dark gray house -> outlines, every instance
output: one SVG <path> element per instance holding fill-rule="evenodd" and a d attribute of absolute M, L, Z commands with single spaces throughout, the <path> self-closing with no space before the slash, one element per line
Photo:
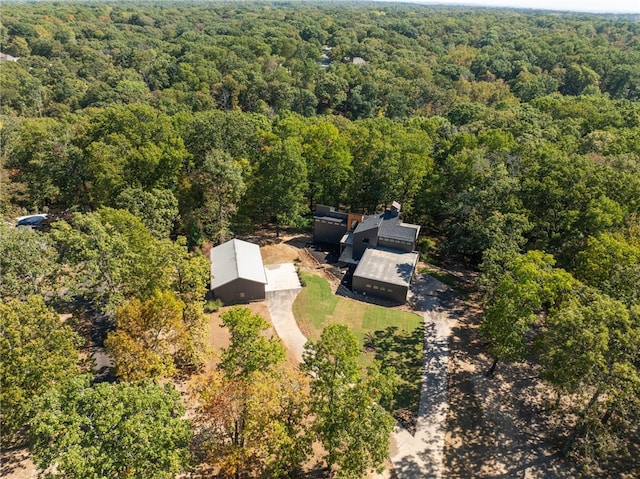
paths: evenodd
<path fill-rule="evenodd" d="M 210 253 L 211 267 L 211 289 L 215 297 L 220 299 L 226 305 L 261 300 L 265 299 L 265 286 L 267 281 L 259 246 L 254 244 L 234 239 L 213 248 Z"/>
<path fill-rule="evenodd" d="M 397 252 L 376 248 L 366 249 L 353 274 L 352 287 L 353 291 L 357 291 L 389 299 L 395 302 L 402 304 L 406 302 L 407 295 L 418 258 L 418 252 Z"/>
<path fill-rule="evenodd" d="M 391 208 L 380 214 L 366 216 L 362 222 L 358 224 L 353 233 L 350 242 L 353 250 L 352 259 L 358 261 L 362 257 L 366 249 L 370 247 L 379 248 L 409 252 L 416 250 L 417 241 L 420 229 L 418 225 L 403 223 L 399 217 L 400 205 L 395 201 Z M 345 244 L 349 240 L 345 238 Z"/>
<path fill-rule="evenodd" d="M 400 218 L 401 204 L 393 202 L 391 208 L 379 214 L 363 216 L 340 212 L 326 206 L 318 205 L 314 219 L 314 242 L 340 244 L 340 263 L 357 265 L 353 275 L 352 290 L 387 298 L 404 304 L 418 256 L 416 252 L 420 226 L 403 222 Z"/>
<path fill-rule="evenodd" d="M 335 210 L 335 208 L 323 205 L 316 205 L 316 211 L 314 216 L 313 235 L 313 239 L 315 243 L 324 243 L 338 245 L 345 233 L 353 231 L 358 224 L 363 219 L 363 215 L 359 214 L 342 212 Z"/>

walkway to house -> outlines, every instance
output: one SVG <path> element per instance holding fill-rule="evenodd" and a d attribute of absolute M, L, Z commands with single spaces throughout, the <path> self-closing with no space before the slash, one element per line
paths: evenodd
<path fill-rule="evenodd" d="M 448 407 L 447 388 L 448 340 L 455 321 L 442 304 L 440 298 L 450 290 L 446 285 L 427 275 L 422 275 L 412 287 L 409 299 L 417 310 L 423 310 L 425 330 L 425 342 L 421 397 L 415 435 L 411 435 L 407 430 L 397 424 L 391 438 L 394 445 L 391 459 L 393 466 L 393 475 L 388 471 L 377 477 L 384 478 L 393 477 L 399 479 L 442 479 L 444 441 L 446 429 L 446 418 Z M 298 327 L 292 312 L 292 305 L 300 290 L 300 286 L 296 288 L 272 291 L 267 289 L 268 306 L 274 328 L 288 350 L 301 362 L 305 344 L 307 340 Z"/>

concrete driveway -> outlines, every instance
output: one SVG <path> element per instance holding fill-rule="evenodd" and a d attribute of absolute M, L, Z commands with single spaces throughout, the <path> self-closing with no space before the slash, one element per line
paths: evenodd
<path fill-rule="evenodd" d="M 293 314 L 292 305 L 301 289 L 301 285 L 294 265 L 290 263 L 264 266 L 267 278 L 267 284 L 265 288 L 267 304 L 274 328 L 286 348 L 293 354 L 297 361 L 302 362 L 304 349 L 307 340 L 298 327 Z"/>
<path fill-rule="evenodd" d="M 301 285 L 295 267 L 292 263 L 284 263 L 282 264 L 265 265 L 265 271 L 267 279 L 267 283 L 265 287 L 265 292 L 300 289 Z"/>

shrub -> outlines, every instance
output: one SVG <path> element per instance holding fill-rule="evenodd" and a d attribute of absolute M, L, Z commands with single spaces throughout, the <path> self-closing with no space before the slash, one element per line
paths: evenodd
<path fill-rule="evenodd" d="M 219 299 L 210 299 L 212 300 L 207 300 L 204 306 L 204 312 L 206 313 L 210 313 L 217 312 L 223 305 L 222 301 Z"/>

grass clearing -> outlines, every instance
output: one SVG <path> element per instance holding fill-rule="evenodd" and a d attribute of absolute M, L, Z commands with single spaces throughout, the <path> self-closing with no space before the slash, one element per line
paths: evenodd
<path fill-rule="evenodd" d="M 376 358 L 384 367 L 394 366 L 400 379 L 393 409 L 409 409 L 416 412 L 419 404 L 424 337 L 423 319 L 421 315 L 363 303 L 334 295 L 328 282 L 320 276 L 302 272 L 306 285 L 298 295 L 293 306 L 294 315 L 302 332 L 312 341 L 318 341 L 324 327 L 332 323 L 346 324 L 356 336 L 363 348 L 362 365 L 368 365 Z"/>
<path fill-rule="evenodd" d="M 448 286 L 455 291 L 459 293 L 465 298 L 475 291 L 475 289 L 465 284 L 454 276 L 446 272 L 439 271 L 435 269 L 428 266 L 426 266 L 420 270 L 420 273 L 429 275 Z"/>

